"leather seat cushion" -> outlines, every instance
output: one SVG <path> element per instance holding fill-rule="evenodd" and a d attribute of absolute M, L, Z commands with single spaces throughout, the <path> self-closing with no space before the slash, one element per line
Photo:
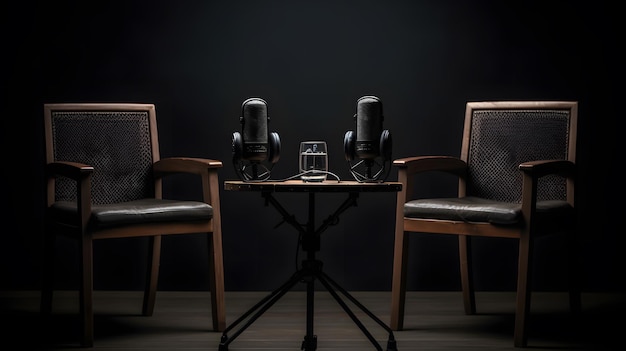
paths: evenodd
<path fill-rule="evenodd" d="M 412 200 L 404 204 L 404 217 L 472 222 L 486 222 L 494 224 L 507 225 L 512 225 L 521 224 L 523 220 L 521 206 L 521 204 L 496 201 L 477 197 L 465 197 L 461 198 L 440 198 Z M 543 217 L 547 215 L 557 218 L 573 214 L 573 208 L 568 202 L 559 200 L 537 201 L 537 214 Z"/>
<path fill-rule="evenodd" d="M 195 201 L 186 201 L 166 199 L 142 199 L 133 201 L 112 204 L 92 205 L 92 214 L 90 220 L 90 225 L 98 228 L 111 227 L 125 225 L 158 222 L 173 222 L 210 220 L 213 215 L 213 210 L 211 206 L 203 202 Z M 57 201 L 50 208 L 51 213 L 57 220 L 71 223 L 76 220 L 77 210 L 76 202 L 64 201 Z"/>

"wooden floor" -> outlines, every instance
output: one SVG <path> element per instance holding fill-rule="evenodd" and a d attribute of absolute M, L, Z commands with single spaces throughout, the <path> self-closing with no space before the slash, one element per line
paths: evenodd
<path fill-rule="evenodd" d="M 158 292 L 154 316 L 141 317 L 141 292 L 95 291 L 95 350 L 218 350 L 222 333 L 210 330 L 209 292 Z M 477 292 L 477 315 L 464 316 L 460 292 L 408 292 L 405 330 L 393 332 L 399 350 L 520 350 L 513 347 L 512 335 L 513 325 L 514 294 L 510 292 Z M 583 293 L 583 312 L 578 318 L 569 313 L 566 294 L 555 292 L 534 292 L 529 338 L 529 350 L 613 350 L 621 343 L 626 330 L 624 320 L 626 310 L 623 295 L 602 293 Z M 52 322 L 43 324 L 38 314 L 39 293 L 34 291 L 0 291 L 0 313 L 2 345 L 4 350 L 80 350 L 78 340 L 77 293 L 64 291 L 55 293 Z M 228 333 L 232 340 L 226 349 L 231 351 L 244 350 L 299 350 L 306 331 L 306 294 L 301 291 L 291 291 L 233 340 L 233 331 Z M 320 291 L 315 294 L 314 332 L 318 341 L 317 350 L 365 351 L 377 349 L 326 291 Z M 269 292 L 226 292 L 227 321 L 229 325 Z M 390 292 L 352 292 L 354 296 L 386 325 L 389 320 Z M 350 303 L 349 305 L 385 351 L 389 335 L 387 331 Z"/>

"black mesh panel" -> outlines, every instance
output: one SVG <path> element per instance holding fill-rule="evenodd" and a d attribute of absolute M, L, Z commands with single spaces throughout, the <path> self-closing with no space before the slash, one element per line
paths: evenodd
<path fill-rule="evenodd" d="M 52 126 L 54 159 L 88 164 L 94 167 L 94 173 L 92 179 L 92 203 L 97 204 L 113 203 L 153 197 L 154 192 L 152 177 L 152 158 L 148 112 L 143 111 L 123 112 L 56 112 L 52 114 Z M 56 182 L 56 200 L 75 200 L 75 182 L 60 178 Z"/>
<path fill-rule="evenodd" d="M 569 111 L 553 110 L 540 111 L 536 110 L 475 110 L 472 116 L 471 133 L 468 158 L 469 170 L 468 195 L 509 202 L 521 202 L 522 175 L 518 168 L 519 163 L 533 160 L 554 159 L 567 159 L 568 145 Z M 549 176 L 541 179 L 538 188 L 538 200 L 544 200 L 550 198 L 565 199 L 566 191 L 565 181 L 562 177 Z"/>

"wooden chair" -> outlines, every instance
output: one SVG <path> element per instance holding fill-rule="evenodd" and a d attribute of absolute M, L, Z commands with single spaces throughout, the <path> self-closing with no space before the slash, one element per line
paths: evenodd
<path fill-rule="evenodd" d="M 495 237 L 516 239 L 519 243 L 514 339 L 514 347 L 527 347 L 527 327 L 530 308 L 531 277 L 534 239 L 540 235 L 564 233 L 569 251 L 570 306 L 573 311 L 580 311 L 580 289 L 577 282 L 576 215 L 574 196 L 576 167 L 575 163 L 578 102 L 558 101 L 500 101 L 496 102 L 467 102 L 460 158 L 445 156 L 420 156 L 397 159 L 392 163 L 398 168 L 398 180 L 404 185 L 397 198 L 392 293 L 391 329 L 403 330 L 410 233 L 430 233 L 458 235 L 461 281 L 465 313 L 473 315 L 476 311 L 471 252 L 471 236 Z M 414 187 L 420 173 L 433 171 L 445 172 L 458 177 L 458 197 L 446 198 L 415 198 Z"/>
<path fill-rule="evenodd" d="M 208 264 L 213 329 L 221 332 L 225 327 L 224 281 L 218 169 L 222 167 L 222 162 L 209 159 L 176 157 L 160 159 L 155 106 L 151 104 L 125 103 L 64 103 L 44 105 L 46 154 L 47 204 L 45 212 L 44 267 L 41 307 L 44 316 L 51 313 L 54 282 L 55 243 L 57 235 L 65 235 L 77 240 L 80 253 L 80 312 L 82 319 L 82 346 L 91 347 L 94 341 L 93 294 L 93 246 L 95 240 L 135 237 L 148 237 L 150 245 L 142 314 L 148 316 L 152 315 L 156 297 L 162 235 L 202 233 L 208 236 Z M 202 187 L 201 200 L 187 201 L 162 198 L 162 181 L 168 174 L 189 173 L 197 175 Z"/>

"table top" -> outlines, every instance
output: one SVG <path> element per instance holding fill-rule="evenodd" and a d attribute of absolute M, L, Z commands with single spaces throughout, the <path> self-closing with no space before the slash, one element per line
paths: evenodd
<path fill-rule="evenodd" d="M 305 182 L 301 180 L 289 180 L 285 181 L 258 181 L 254 182 L 236 181 L 224 181 L 224 190 L 239 191 L 283 192 L 397 192 L 401 190 L 402 186 L 400 182 L 368 182 L 346 181 L 326 180 L 322 182 Z"/>

